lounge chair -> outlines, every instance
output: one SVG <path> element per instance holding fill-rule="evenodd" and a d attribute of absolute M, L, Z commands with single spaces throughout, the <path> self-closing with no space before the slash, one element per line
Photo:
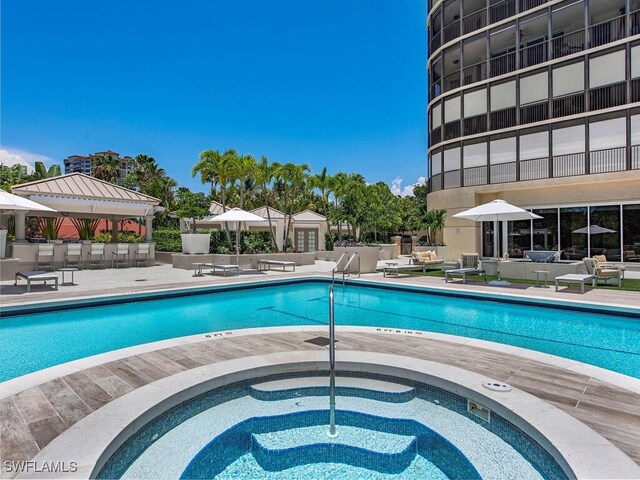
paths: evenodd
<path fill-rule="evenodd" d="M 67 249 L 64 254 L 64 268 L 68 268 L 70 261 L 70 257 L 76 257 L 76 264 L 77 268 L 81 268 L 82 258 L 82 244 L 78 243 L 71 243 L 67 245 Z"/>
<path fill-rule="evenodd" d="M 129 265 L 129 244 L 125 243 L 117 243 L 115 251 L 112 252 L 112 268 L 118 268 L 120 264 L 121 257 L 127 267 Z"/>
<path fill-rule="evenodd" d="M 612 263 L 608 262 L 606 255 L 592 255 L 592 258 L 597 261 L 600 267 L 607 269 L 616 269 L 621 271 L 622 278 L 624 279 L 625 265 L 616 265 Z"/>
<path fill-rule="evenodd" d="M 139 261 L 144 260 L 147 267 L 149 266 L 150 256 L 150 244 L 147 243 L 137 244 L 136 252 L 135 250 L 134 255 L 134 264 L 136 267 L 139 266 Z"/>
<path fill-rule="evenodd" d="M 593 276 L 593 287 L 596 287 L 598 281 L 603 281 L 606 283 L 610 280 L 617 280 L 618 287 L 621 287 L 621 283 L 623 276 L 623 271 L 619 269 L 609 268 L 605 268 L 594 258 L 584 258 L 583 260 L 586 266 L 587 274 Z"/>
<path fill-rule="evenodd" d="M 54 288 L 58 291 L 58 276 L 56 273 L 41 271 L 30 271 L 26 272 L 17 272 L 15 275 L 14 286 L 17 286 L 18 282 L 18 279 L 22 279 L 26 280 L 27 284 L 27 293 L 29 293 L 31 288 L 31 282 L 36 281 L 42 281 L 46 285 L 48 281 L 54 281 Z"/>
<path fill-rule="evenodd" d="M 212 274 L 215 274 L 217 270 L 222 270 L 224 276 L 226 277 L 227 272 L 235 272 L 236 276 L 240 275 L 239 274 L 239 266 L 237 265 L 212 264 L 210 266 L 212 270 L 211 271 Z"/>
<path fill-rule="evenodd" d="M 468 268 L 451 269 L 445 271 L 445 282 L 448 283 L 449 281 L 449 277 L 460 276 L 466 285 L 466 279 L 468 275 L 479 275 L 483 277 L 486 282 L 486 271 L 478 268 L 472 268 L 470 267 Z"/>
<path fill-rule="evenodd" d="M 282 267 L 282 271 L 286 271 L 286 267 L 292 267 L 292 271 L 296 272 L 295 271 L 296 265 L 294 261 L 287 261 L 267 259 L 258 259 L 257 264 L 257 270 L 270 270 L 271 266 L 275 266 Z"/>
<path fill-rule="evenodd" d="M 105 269 L 105 245 L 101 243 L 93 243 L 90 245 L 90 249 L 87 256 L 87 263 L 88 269 L 91 269 L 92 264 L 94 260 L 93 257 L 98 257 L 98 260 L 95 260 Z"/>
<path fill-rule="evenodd" d="M 53 271 L 54 269 L 54 244 L 38 244 L 38 248 L 36 254 L 35 269 L 38 270 L 46 265 L 42 265 L 43 261 L 46 261 L 47 263 L 46 267 Z"/>

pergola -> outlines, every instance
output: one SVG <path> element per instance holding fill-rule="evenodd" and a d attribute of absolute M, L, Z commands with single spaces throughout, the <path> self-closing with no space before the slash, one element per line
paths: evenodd
<path fill-rule="evenodd" d="M 14 194 L 31 200 L 56 210 L 56 212 L 38 212 L 37 216 L 48 217 L 95 218 L 102 218 L 111 220 L 113 225 L 112 236 L 115 242 L 118 237 L 118 221 L 129 218 L 144 217 L 146 229 L 146 242 L 152 242 L 152 220 L 155 212 L 164 210 L 159 199 L 104 181 L 79 173 L 73 173 L 18 185 L 11 188 Z M 25 237 L 25 221 L 28 211 L 15 211 L 16 241 L 23 241 Z"/>

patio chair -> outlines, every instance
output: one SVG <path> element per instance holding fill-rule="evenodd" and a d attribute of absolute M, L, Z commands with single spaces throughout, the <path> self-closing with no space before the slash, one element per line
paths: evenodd
<path fill-rule="evenodd" d="M 470 268 L 479 269 L 479 253 L 461 253 L 460 265 L 461 269 Z"/>
<path fill-rule="evenodd" d="M 112 268 L 119 268 L 121 257 L 127 267 L 129 264 L 129 244 L 123 243 L 117 243 L 115 251 L 112 252 Z"/>
<path fill-rule="evenodd" d="M 137 247 L 134 253 L 134 266 L 139 266 L 139 261 L 144 260 L 147 267 L 149 266 L 150 256 L 150 244 L 146 243 L 138 244 L 137 243 Z"/>
<path fill-rule="evenodd" d="M 596 286 L 598 281 L 603 281 L 606 283 L 610 280 L 617 280 L 618 287 L 621 287 L 621 282 L 623 273 L 620 269 L 603 268 L 595 258 L 587 258 L 589 257 L 583 259 L 588 274 L 593 276 L 593 286 Z"/>
<path fill-rule="evenodd" d="M 70 257 L 75 257 L 76 259 L 75 265 L 80 269 L 82 261 L 82 244 L 78 243 L 71 243 L 67 245 L 67 249 L 64 254 L 64 268 L 68 268 L 70 261 Z"/>
<path fill-rule="evenodd" d="M 38 248 L 36 254 L 35 270 L 46 267 L 41 263 L 44 261 L 47 263 L 46 266 L 48 268 L 52 271 L 54 270 L 54 244 L 38 244 Z"/>
<path fill-rule="evenodd" d="M 105 268 L 105 245 L 101 243 L 93 243 L 90 245 L 90 249 L 87 256 L 87 263 L 88 269 L 91 269 L 92 263 L 94 262 L 93 257 L 98 257 L 97 263 L 101 264 L 102 268 Z"/>
<path fill-rule="evenodd" d="M 625 265 L 615 265 L 609 262 L 605 255 L 592 255 L 592 258 L 598 263 L 600 267 L 608 269 L 613 269 L 620 270 L 624 280 Z"/>

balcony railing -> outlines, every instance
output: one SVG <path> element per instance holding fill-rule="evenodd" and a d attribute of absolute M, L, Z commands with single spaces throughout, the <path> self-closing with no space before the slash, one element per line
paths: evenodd
<path fill-rule="evenodd" d="M 448 140 L 460 137 L 461 131 L 460 122 L 461 121 L 457 120 L 452 122 L 446 123 L 444 126 L 444 140 Z"/>
<path fill-rule="evenodd" d="M 548 102 L 547 100 L 539 102 L 533 103 L 521 106 L 520 109 L 520 124 L 524 124 L 531 123 L 548 119 Z"/>
<path fill-rule="evenodd" d="M 515 15 L 516 9 L 516 5 L 515 0 L 504 0 L 504 1 L 494 5 L 490 6 L 490 22 L 493 23 L 497 22 Z"/>
<path fill-rule="evenodd" d="M 590 152 L 590 163 L 589 170 L 591 174 L 613 172 L 626 170 L 626 147 L 618 147 L 620 148 L 615 148 L 593 151 Z"/>
<path fill-rule="evenodd" d="M 463 69 L 464 84 L 467 85 L 483 80 L 487 78 L 487 69 L 486 62 L 481 62 L 473 65 L 467 66 Z"/>
<path fill-rule="evenodd" d="M 451 171 L 444 172 L 444 187 L 445 189 L 458 187 L 462 185 L 460 185 L 460 169 Z"/>
<path fill-rule="evenodd" d="M 507 163 L 490 165 L 490 180 L 491 184 L 512 182 L 516 181 L 516 162 L 511 162 Z"/>
<path fill-rule="evenodd" d="M 441 136 L 441 127 L 438 127 L 431 130 L 430 141 L 430 145 L 434 145 L 442 141 Z"/>
<path fill-rule="evenodd" d="M 484 9 L 477 12 L 468 15 L 463 18 L 463 30 L 465 34 L 469 33 L 484 27 L 487 25 L 487 13 Z"/>
<path fill-rule="evenodd" d="M 463 123 L 464 125 L 464 135 L 469 135 L 481 133 L 485 132 L 487 129 L 487 118 L 486 114 L 482 114 L 474 117 L 465 118 Z"/>
<path fill-rule="evenodd" d="M 583 91 L 577 94 L 572 94 L 556 98 L 554 98 L 552 102 L 553 106 L 553 118 L 557 118 L 565 116 L 579 114 L 585 112 L 585 95 Z"/>
<path fill-rule="evenodd" d="M 554 59 L 563 57 L 575 53 L 583 51 L 585 48 L 585 34 L 584 30 L 579 30 L 577 31 L 553 38 L 552 43 L 552 51 Z"/>
<path fill-rule="evenodd" d="M 546 62 L 548 60 L 547 49 L 547 42 L 542 42 L 536 44 L 530 45 L 525 47 L 520 50 L 520 68 L 530 67 L 540 63 Z"/>
<path fill-rule="evenodd" d="M 520 174 L 520 180 L 522 181 L 549 178 L 549 161 L 548 157 L 534 159 L 522 160 L 519 162 Z"/>
<path fill-rule="evenodd" d="M 460 179 L 460 169 L 432 176 L 430 182 L 431 191 L 462 186 L 473 186 L 521 181 L 536 180 L 540 179 L 584 175 L 588 171 L 592 174 L 606 173 L 622 171 L 629 169 L 640 170 L 640 145 L 632 145 L 629 152 L 629 165 L 627 165 L 627 152 L 626 147 L 619 147 L 594 151 L 590 151 L 587 164 L 587 157 L 584 152 L 523 160 L 487 166 L 484 165 L 462 169 L 462 183 Z"/>
<path fill-rule="evenodd" d="M 455 22 L 448 25 L 443 29 L 444 34 L 443 32 L 444 44 L 460 36 L 460 21 L 453 21 Z"/>
<path fill-rule="evenodd" d="M 516 107 L 511 107 L 509 108 L 493 112 L 490 113 L 490 126 L 491 130 L 507 128 L 511 127 L 516 126 Z"/>
<path fill-rule="evenodd" d="M 460 70 L 449 75 L 444 78 L 444 92 L 446 92 L 460 87 Z"/>
<path fill-rule="evenodd" d="M 487 184 L 487 166 L 479 166 L 477 167 L 472 167 L 464 169 L 463 173 L 464 179 L 464 186 L 468 186 L 483 185 Z"/>
<path fill-rule="evenodd" d="M 442 32 L 440 31 L 439 31 L 432 36 L 430 42 L 429 41 L 430 49 L 430 55 L 434 53 L 442 44 L 441 40 L 441 36 Z"/>
<path fill-rule="evenodd" d="M 626 104 L 626 82 L 622 82 L 592 89 L 589 91 L 590 99 L 590 111 L 601 109 L 609 108 Z"/>
<path fill-rule="evenodd" d="M 613 19 L 602 22 L 589 27 L 589 31 L 590 47 L 592 48 L 607 44 L 626 37 L 626 27 L 625 29 L 626 16 L 622 15 Z"/>
<path fill-rule="evenodd" d="M 569 176 L 582 175 L 586 173 L 585 162 L 585 153 L 583 152 L 577 153 L 554 156 L 553 159 L 553 177 L 564 177 Z"/>
<path fill-rule="evenodd" d="M 519 12 L 523 12 L 536 7 L 542 5 L 548 1 L 546 0 L 520 0 L 519 7 Z"/>
<path fill-rule="evenodd" d="M 490 59 L 490 76 L 494 77 L 512 72 L 516 69 L 516 53 L 515 51 Z"/>
<path fill-rule="evenodd" d="M 638 79 L 632 79 L 630 82 L 630 102 L 640 102 L 640 78 L 636 78 Z"/>

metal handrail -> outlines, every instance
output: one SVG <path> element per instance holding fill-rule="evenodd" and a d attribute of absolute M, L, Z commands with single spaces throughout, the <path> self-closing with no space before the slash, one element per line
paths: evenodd
<path fill-rule="evenodd" d="M 348 252 L 344 252 L 339 258 L 336 264 L 332 270 L 332 284 L 335 283 L 335 273 L 338 272 L 343 272 L 344 268 L 343 270 L 338 270 L 341 261 L 346 257 L 347 263 L 348 264 L 350 260 Z"/>
<path fill-rule="evenodd" d="M 342 271 L 343 277 L 343 285 L 345 285 L 346 281 L 344 280 L 348 270 L 348 274 L 351 275 L 351 271 L 350 271 L 349 267 L 354 258 L 358 259 L 358 266 L 357 270 L 358 278 L 360 275 L 360 256 L 358 252 L 354 252 L 352 256 L 350 258 Z"/>
<path fill-rule="evenodd" d="M 330 421 L 329 430 L 327 433 L 328 437 L 335 438 L 338 434 L 336 433 L 335 414 L 335 356 L 335 329 L 334 306 L 334 293 L 333 286 L 329 286 L 329 375 L 330 383 L 329 387 L 330 405 Z"/>

